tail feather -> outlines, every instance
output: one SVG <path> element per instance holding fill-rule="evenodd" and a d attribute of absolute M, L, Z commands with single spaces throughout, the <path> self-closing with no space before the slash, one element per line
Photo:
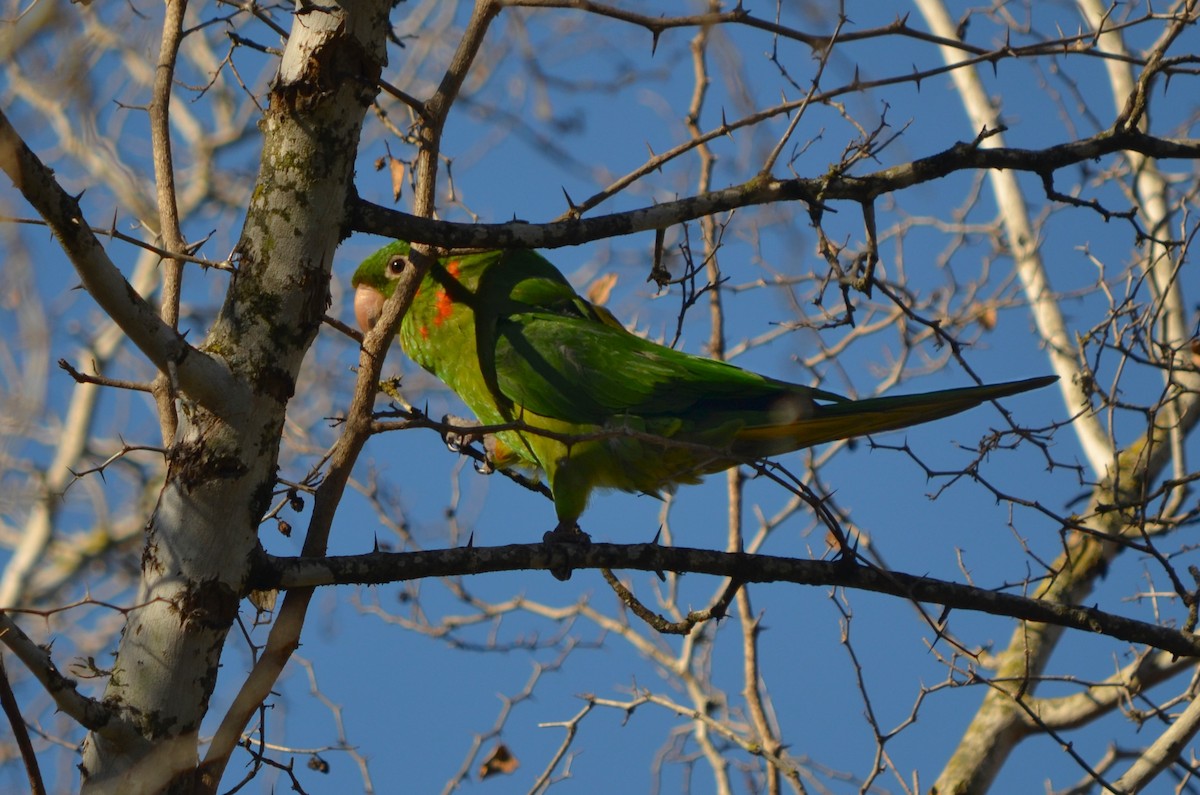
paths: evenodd
<path fill-rule="evenodd" d="M 911 395 L 878 397 L 861 400 L 847 400 L 826 405 L 816 405 L 812 416 L 783 425 L 748 427 L 738 433 L 735 446 L 753 455 L 770 455 L 851 437 L 899 429 L 950 416 L 974 407 L 983 402 L 1046 386 L 1058 380 L 1057 375 L 974 387 L 958 388 Z"/>

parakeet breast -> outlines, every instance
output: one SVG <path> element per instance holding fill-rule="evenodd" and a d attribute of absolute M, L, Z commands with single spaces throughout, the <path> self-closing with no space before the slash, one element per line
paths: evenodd
<path fill-rule="evenodd" d="M 488 425 L 503 422 L 495 397 L 488 388 L 480 368 L 472 279 L 464 279 L 461 263 L 453 260 L 443 265 L 437 264 L 422 281 L 409 311 L 402 322 L 399 336 L 402 348 L 408 357 L 443 381 L 477 414 L 480 421 Z"/>

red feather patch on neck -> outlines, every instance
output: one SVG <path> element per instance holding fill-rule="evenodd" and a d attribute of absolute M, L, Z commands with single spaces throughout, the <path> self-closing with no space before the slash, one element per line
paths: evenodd
<path fill-rule="evenodd" d="M 434 319 L 435 325 L 441 326 L 450 316 L 453 310 L 453 300 L 445 288 L 441 288 L 438 292 L 435 305 L 436 313 Z M 457 280 L 460 272 L 460 266 L 458 261 L 451 261 L 446 265 L 446 270 L 450 277 Z"/>

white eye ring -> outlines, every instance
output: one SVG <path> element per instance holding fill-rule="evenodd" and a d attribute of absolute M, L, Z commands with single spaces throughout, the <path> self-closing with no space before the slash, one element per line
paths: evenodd
<path fill-rule="evenodd" d="M 408 262 L 407 258 L 402 255 L 395 255 L 387 261 L 387 273 L 390 278 L 395 278 L 399 276 L 407 266 Z"/>

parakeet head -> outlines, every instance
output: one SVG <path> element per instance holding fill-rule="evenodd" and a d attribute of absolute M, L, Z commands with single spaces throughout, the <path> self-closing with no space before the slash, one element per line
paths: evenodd
<path fill-rule="evenodd" d="M 395 241 L 377 251 L 362 262 L 353 275 L 351 282 L 355 290 L 354 310 L 358 324 L 364 333 L 369 332 L 380 316 L 384 302 L 394 292 L 396 280 L 407 266 L 410 244 L 404 241 Z"/>

